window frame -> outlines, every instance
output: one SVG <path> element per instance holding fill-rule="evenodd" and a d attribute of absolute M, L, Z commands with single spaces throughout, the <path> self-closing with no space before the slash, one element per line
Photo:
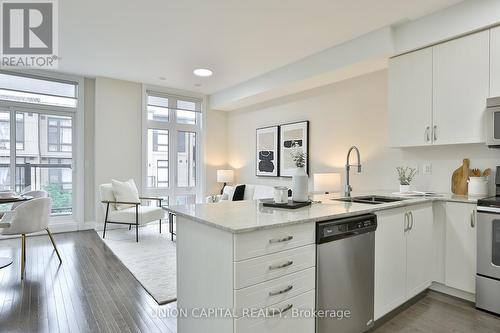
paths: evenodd
<path fill-rule="evenodd" d="M 205 96 L 199 94 L 160 87 L 147 85 L 143 85 L 142 92 L 143 107 L 142 118 L 142 135 L 143 139 L 142 148 L 142 174 L 143 192 L 148 195 L 166 197 L 168 197 L 171 204 L 175 203 L 177 197 L 181 197 L 187 195 L 196 195 L 197 201 L 201 202 L 204 191 L 204 175 L 202 164 L 203 148 L 204 112 L 206 101 Z M 148 129 L 159 129 L 168 130 L 169 135 L 168 144 L 168 187 L 148 187 Z M 190 187 L 177 187 L 178 173 L 177 168 L 178 164 L 177 153 L 177 136 L 180 131 L 187 132 L 192 132 L 196 133 L 196 186 Z M 148 119 L 148 94 L 155 96 L 163 97 L 168 99 L 169 107 L 169 111 L 168 122 Z M 177 100 L 189 101 L 197 103 L 196 124 L 187 124 L 177 123 Z"/>
<path fill-rule="evenodd" d="M 84 227 L 84 120 L 84 110 L 85 106 L 84 95 L 84 78 L 82 77 L 34 69 L 28 70 L 0 70 L 4 74 L 15 75 L 65 83 L 71 83 L 75 84 L 76 94 L 76 107 L 57 106 L 42 104 L 27 103 L 7 100 L 0 100 L 0 110 L 10 112 L 11 116 L 15 116 L 16 112 L 25 113 L 36 113 L 44 115 L 49 115 L 71 117 L 72 121 L 72 176 L 73 182 L 72 197 L 72 214 L 61 216 L 50 216 L 49 223 L 54 231 L 69 231 L 78 230 Z M 11 144 L 10 151 L 11 161 L 10 165 L 11 181 L 15 181 L 16 159 L 11 157 L 16 156 L 16 145 Z M 15 134 L 15 121 L 10 121 L 10 130 Z"/>

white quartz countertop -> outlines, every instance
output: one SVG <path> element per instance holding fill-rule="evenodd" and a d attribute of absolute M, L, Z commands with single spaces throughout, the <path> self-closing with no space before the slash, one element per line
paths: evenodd
<path fill-rule="evenodd" d="M 447 201 L 468 203 L 473 204 L 477 203 L 478 198 L 445 194 L 434 197 L 403 198 L 406 200 L 376 205 L 345 202 L 331 200 L 337 196 L 331 195 L 315 195 L 312 199 L 320 202 L 313 202 L 310 206 L 296 209 L 273 208 L 265 207 L 258 201 L 225 201 L 213 204 L 198 204 L 171 206 L 165 209 L 179 216 L 184 217 L 234 233 L 248 232 L 260 229 L 272 228 L 291 224 L 315 222 L 364 214 L 393 208 L 402 207 L 436 201 Z M 370 195 L 376 195 L 388 197 L 398 197 L 388 192 L 369 192 Z M 367 195 L 363 193 L 356 193 L 352 196 Z"/>

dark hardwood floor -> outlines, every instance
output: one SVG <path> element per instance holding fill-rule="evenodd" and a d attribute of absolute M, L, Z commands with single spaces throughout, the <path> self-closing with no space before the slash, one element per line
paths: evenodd
<path fill-rule="evenodd" d="M 45 236 L 31 237 L 27 238 L 27 254 L 26 277 L 23 283 L 20 279 L 20 239 L 6 240 L 0 241 L 0 256 L 9 256 L 14 258 L 14 264 L 0 271 L 0 332 L 171 332 L 176 332 L 176 321 L 172 318 L 158 318 L 156 310 L 175 306 L 175 304 L 159 306 L 142 287 L 124 266 L 105 245 L 93 230 L 73 233 L 54 234 L 63 262 L 60 266 L 49 239 Z"/>
<path fill-rule="evenodd" d="M 53 235 L 57 243 L 64 263 L 60 266 L 47 236 L 32 237 L 28 238 L 26 280 L 21 282 L 19 269 L 20 239 L 6 240 L 0 241 L 0 256 L 12 256 L 15 261 L 10 267 L 0 270 L 0 332 L 172 332 L 176 332 L 176 322 L 174 318 L 157 317 L 157 310 L 175 309 L 175 303 L 159 306 L 104 244 L 93 230 Z M 425 296 L 373 331 L 377 333 L 388 332 L 440 332 L 500 332 L 500 318 L 475 310 L 472 304 L 435 292 L 428 292 Z"/>

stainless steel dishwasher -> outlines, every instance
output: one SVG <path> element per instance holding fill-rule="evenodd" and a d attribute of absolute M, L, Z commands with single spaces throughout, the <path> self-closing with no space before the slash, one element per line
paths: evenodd
<path fill-rule="evenodd" d="M 361 333 L 373 326 L 374 306 L 374 266 L 375 232 L 377 225 L 376 214 L 367 214 L 359 216 L 332 220 L 318 223 L 316 228 L 317 260 L 316 291 L 316 308 L 319 312 L 316 321 L 316 333 L 322 333 L 338 332 L 343 333 Z"/>

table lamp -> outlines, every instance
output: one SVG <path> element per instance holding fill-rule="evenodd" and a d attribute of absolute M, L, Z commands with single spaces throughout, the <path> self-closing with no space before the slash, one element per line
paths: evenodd
<path fill-rule="evenodd" d="M 230 183 L 234 181 L 234 171 L 232 170 L 217 170 L 217 182 L 220 183 L 224 183 L 224 184 L 221 190 L 221 194 L 223 194 L 224 187 L 228 184 L 226 183 Z"/>
<path fill-rule="evenodd" d="M 317 173 L 313 175 L 314 191 L 317 192 L 322 192 L 328 194 L 331 192 L 340 192 L 341 188 L 341 177 L 339 173 Z"/>

